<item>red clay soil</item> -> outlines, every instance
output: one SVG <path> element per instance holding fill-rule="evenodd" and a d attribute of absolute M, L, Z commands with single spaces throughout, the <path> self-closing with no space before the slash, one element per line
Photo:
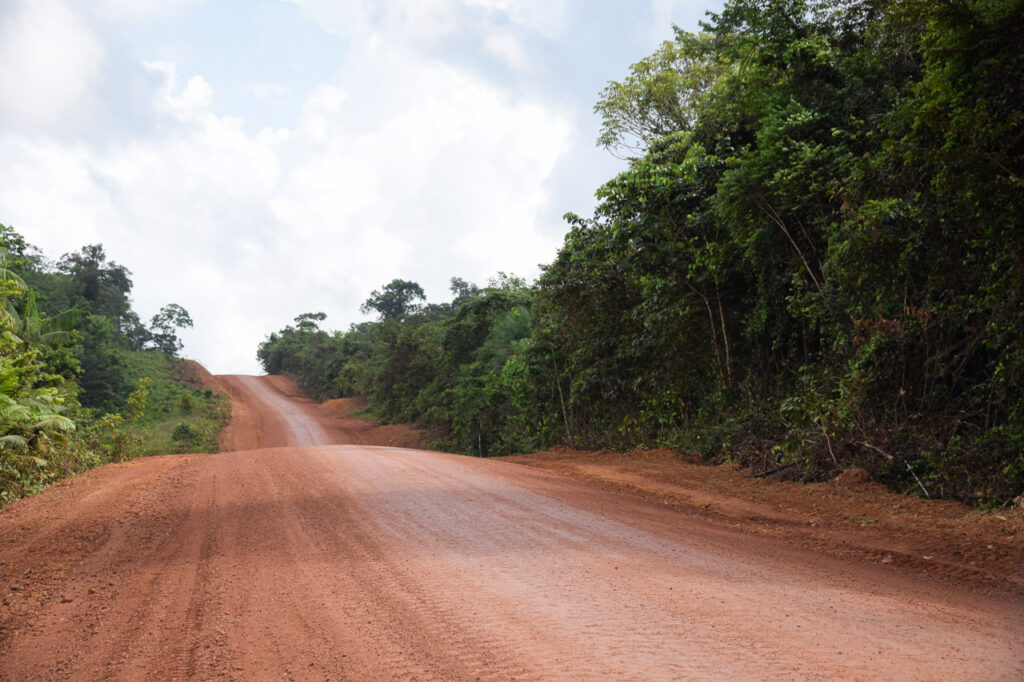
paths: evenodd
<path fill-rule="evenodd" d="M 358 398 L 330 400 L 319 404 L 305 396 L 290 378 L 283 376 L 267 376 L 255 381 L 254 377 L 236 376 L 221 376 L 215 378 L 217 388 L 228 394 L 232 404 L 232 419 L 220 436 L 221 451 L 230 451 L 293 444 L 333 443 L 338 444 L 362 444 L 417 448 L 426 446 L 421 432 L 408 425 L 381 425 L 349 415 L 365 408 L 365 400 Z M 324 432 L 313 441 L 298 440 L 285 423 L 286 416 L 298 409 L 299 423 L 317 424 Z"/>
<path fill-rule="evenodd" d="M 178 362 L 175 373 L 175 379 L 188 385 L 190 389 L 195 390 L 200 389 L 223 390 L 218 379 L 196 361 L 184 359 Z"/>
<path fill-rule="evenodd" d="M 633 495 L 692 514 L 708 517 L 722 524 L 796 542 L 828 555 L 886 565 L 888 570 L 914 573 L 987 591 L 1024 596 L 1024 507 L 981 512 L 952 501 L 935 501 L 899 495 L 873 482 L 865 470 L 851 469 L 829 482 L 814 484 L 778 481 L 760 477 L 733 464 L 709 466 L 669 451 L 589 452 L 557 447 L 547 452 L 507 457 L 502 459 L 569 476 L 609 491 Z"/>
<path fill-rule="evenodd" d="M 532 466 L 407 449 L 333 442 L 353 435 L 344 405 L 321 407 L 294 399 L 293 386 L 278 378 L 220 377 L 236 408 L 226 444 L 248 448 L 214 455 L 163 456 L 101 467 L 0 511 L 0 679 L 886 679 L 1024 679 L 1024 608 L 1020 577 L 997 557 L 908 559 L 918 539 L 894 534 L 901 520 L 919 513 L 914 500 L 887 516 L 889 498 L 860 526 L 850 527 L 878 490 L 856 483 L 785 505 L 777 504 L 790 484 L 752 483 L 767 492 L 730 496 L 749 476 L 714 468 L 703 479 L 665 454 L 621 455 L 558 452 L 526 458 Z M 1008 523 L 1010 546 L 1020 547 L 1019 516 L 981 516 L 981 533 Z M 951 529 L 973 522 L 972 511 L 939 512 Z M 866 536 L 887 553 L 875 561 L 865 552 Z M 536 467 L 559 468 L 590 481 L 575 480 Z"/>

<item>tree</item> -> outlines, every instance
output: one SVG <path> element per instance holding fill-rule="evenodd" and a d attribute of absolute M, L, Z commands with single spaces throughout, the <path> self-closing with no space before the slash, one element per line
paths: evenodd
<path fill-rule="evenodd" d="M 705 49 L 703 44 L 710 38 L 678 32 L 677 41 L 665 41 L 654 54 L 633 65 L 629 76 L 621 81 L 612 81 L 604 89 L 594 109 L 603 119 L 598 144 L 618 156 L 629 158 L 646 151 L 652 141 L 676 132 L 690 130 L 695 122 L 698 104 L 706 95 L 717 78 L 724 72 L 725 62 Z"/>
<path fill-rule="evenodd" d="M 20 271 L 37 268 L 42 260 L 42 255 L 36 247 L 26 242 L 23 236 L 9 226 L 0 224 L 0 248 L 7 253 L 8 266 Z"/>
<path fill-rule="evenodd" d="M 298 316 L 294 319 L 297 329 L 301 332 L 314 332 L 319 330 L 318 322 L 323 322 L 326 318 L 326 314 L 321 311 L 316 313 L 305 313 Z"/>
<path fill-rule="evenodd" d="M 176 356 L 183 346 L 176 333 L 178 329 L 193 327 L 193 322 L 187 311 L 179 305 L 174 303 L 165 305 L 152 319 L 150 327 L 151 341 L 154 348 L 170 356 Z"/>
<path fill-rule="evenodd" d="M 74 284 L 74 294 L 83 298 L 89 302 L 92 313 L 110 318 L 119 328 L 121 320 L 130 310 L 130 301 L 128 297 L 132 288 L 131 273 L 127 268 L 108 260 L 103 246 L 98 244 L 84 246 L 79 252 L 65 254 L 57 264 L 57 271 L 70 276 Z"/>
<path fill-rule="evenodd" d="M 120 321 L 119 329 L 122 341 L 129 350 L 136 351 L 143 350 L 152 339 L 152 334 L 143 323 L 135 311 L 129 310 Z"/>
<path fill-rule="evenodd" d="M 419 306 L 414 301 L 425 300 L 425 295 L 421 286 L 415 282 L 398 279 L 394 279 L 380 290 L 373 291 L 370 296 L 360 307 L 361 312 L 368 313 L 375 310 L 379 315 L 379 319 L 384 320 L 398 319 L 418 310 Z"/>
<path fill-rule="evenodd" d="M 476 296 L 480 295 L 481 291 L 480 287 L 459 277 L 452 277 L 450 280 L 450 290 L 453 296 L 451 306 L 457 307 L 467 300 Z"/>

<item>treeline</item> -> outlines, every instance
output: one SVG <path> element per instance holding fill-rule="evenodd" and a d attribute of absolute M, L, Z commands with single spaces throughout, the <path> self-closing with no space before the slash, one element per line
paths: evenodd
<path fill-rule="evenodd" d="M 359 393 L 384 420 L 421 420 L 440 429 L 448 449 L 485 456 L 531 450 L 562 442 L 585 447 L 663 446 L 816 480 L 857 464 L 897 489 L 984 504 L 1003 504 L 1024 491 L 1024 52 L 1018 48 L 1024 5 L 1020 0 L 890 1 L 732 0 L 696 34 L 678 34 L 604 90 L 596 108 L 604 123 L 599 144 L 630 159 L 630 167 L 598 190 L 599 205 L 593 217 L 567 216 L 570 229 L 556 259 L 533 286 L 506 276 L 481 289 L 454 279 L 452 303 L 420 306 L 421 289 L 397 279 L 366 301 L 381 319 L 332 334 L 318 329 L 322 315 L 305 315 L 259 347 L 266 371 L 290 373 L 318 398 Z"/>
<path fill-rule="evenodd" d="M 150 453 L 216 449 L 217 436 L 229 413 L 223 397 L 176 380 L 181 361 L 175 359 L 182 346 L 177 334 L 181 328 L 193 326 L 188 312 L 176 304 L 166 305 L 145 325 L 131 306 L 131 274 L 125 267 L 108 260 L 102 245 L 88 245 L 51 263 L 11 227 L 0 225 L 0 505 L 35 491 L 57 479 L 102 463 Z"/>

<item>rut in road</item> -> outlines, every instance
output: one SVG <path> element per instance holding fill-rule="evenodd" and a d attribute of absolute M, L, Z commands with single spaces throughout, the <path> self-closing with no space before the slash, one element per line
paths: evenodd
<path fill-rule="evenodd" d="M 16 510 L 27 541 L 5 543 L 5 578 L 15 579 L 26 567 L 43 576 L 32 590 L 18 591 L 18 606 L 31 606 L 34 617 L 12 618 L 0 633 L 0 679 L 194 678 L 317 679 L 1024 679 L 1024 616 L 1021 604 L 823 556 L 774 540 L 519 465 L 423 451 L 348 444 L 311 445 L 340 432 L 314 421 L 314 411 L 284 394 L 277 378 L 221 377 L 238 408 L 230 438 L 264 446 L 209 456 L 162 457 L 99 470 L 94 477 L 73 483 L 58 502 L 75 511 L 57 524 L 30 516 L 34 500 Z M 66 557 L 54 548 L 56 540 L 81 546 Z"/>

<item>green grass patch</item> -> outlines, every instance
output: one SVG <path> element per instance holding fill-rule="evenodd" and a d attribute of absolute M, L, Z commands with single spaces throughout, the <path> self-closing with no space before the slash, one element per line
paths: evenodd
<path fill-rule="evenodd" d="M 155 351 L 139 351 L 125 354 L 124 363 L 133 381 L 148 377 L 152 380 L 142 418 L 129 429 L 129 433 L 142 439 L 138 455 L 202 452 L 212 453 L 219 450 L 218 440 L 220 432 L 230 418 L 230 403 L 222 393 L 202 388 L 194 388 L 176 379 L 179 361 Z"/>

